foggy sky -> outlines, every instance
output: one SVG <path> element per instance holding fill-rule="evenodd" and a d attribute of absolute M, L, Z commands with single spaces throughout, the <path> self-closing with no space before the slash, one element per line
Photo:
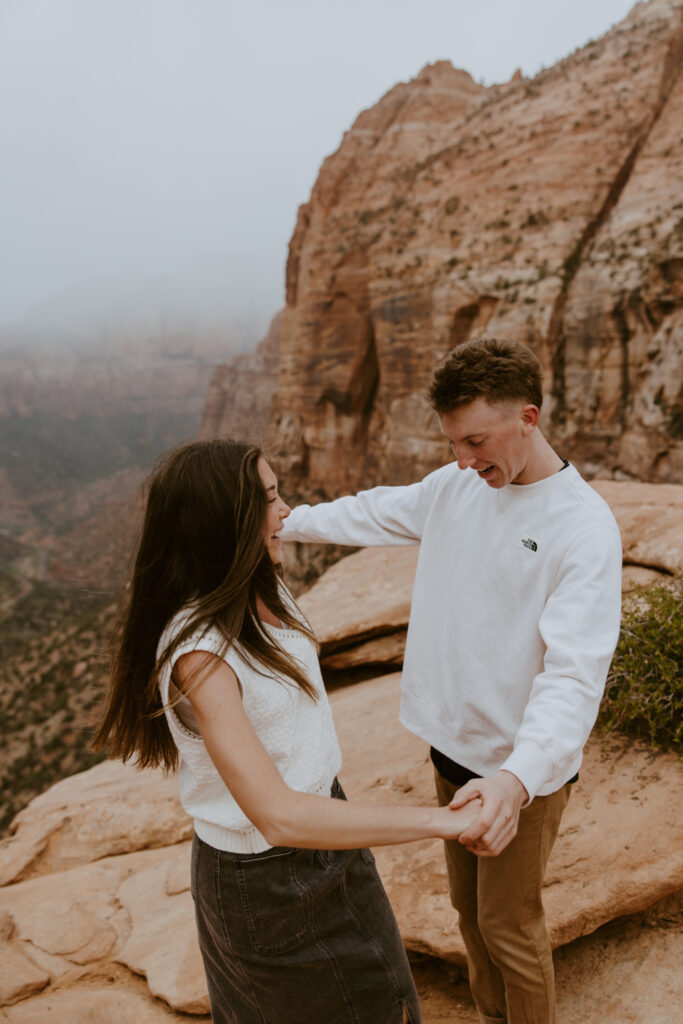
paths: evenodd
<path fill-rule="evenodd" d="M 397 82 L 410 80 L 426 63 L 445 58 L 487 84 L 508 80 L 517 67 L 530 76 L 607 30 L 634 6 L 628 0 L 335 0 L 76 0 L 0 0 L 0 325 L 41 313 L 49 320 L 60 304 L 81 303 L 99 292 L 157 294 L 206 316 L 230 314 L 254 320 L 256 336 L 283 302 L 284 262 L 299 203 L 306 202 L 323 158 L 336 149 L 355 117 Z"/>

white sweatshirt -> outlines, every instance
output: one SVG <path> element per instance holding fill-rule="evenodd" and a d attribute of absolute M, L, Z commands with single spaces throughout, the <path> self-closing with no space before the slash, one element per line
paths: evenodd
<path fill-rule="evenodd" d="M 609 507 L 571 466 L 536 483 L 492 489 L 471 470 L 459 470 L 454 462 L 409 486 L 377 488 L 315 506 L 297 506 L 285 522 L 284 539 L 368 546 L 421 543 L 413 594 L 402 681 L 401 723 L 435 748 L 479 775 L 490 776 L 502 768 L 516 774 L 532 798 L 556 791 L 579 770 L 583 748 L 595 720 L 619 630 L 621 587 L 621 545 L 619 531 Z"/>

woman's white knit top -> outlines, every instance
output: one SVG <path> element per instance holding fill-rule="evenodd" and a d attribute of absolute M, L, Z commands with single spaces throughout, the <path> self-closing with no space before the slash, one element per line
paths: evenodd
<path fill-rule="evenodd" d="M 315 702 L 296 684 L 264 667 L 261 673 L 250 667 L 234 643 L 223 656 L 240 680 L 244 708 L 251 724 L 287 785 L 295 791 L 329 796 L 333 780 L 341 766 L 341 755 L 314 645 L 302 632 L 263 624 L 276 642 L 299 662 L 318 695 Z M 172 708 L 166 708 L 166 717 L 180 756 L 179 785 L 181 803 L 193 820 L 197 836 L 215 848 L 240 853 L 259 853 L 271 846 L 242 811 L 215 767 L 200 735 L 190 727 L 193 720 L 189 700 L 183 699 Z M 159 684 L 164 705 L 178 693 L 171 680 L 173 666 L 181 655 L 194 651 L 204 651 L 218 655 L 225 641 L 217 629 L 202 627 L 174 651 L 173 657 L 164 668 Z M 188 620 L 192 610 L 184 609 L 171 620 L 160 639 L 157 651 L 158 658 Z"/>

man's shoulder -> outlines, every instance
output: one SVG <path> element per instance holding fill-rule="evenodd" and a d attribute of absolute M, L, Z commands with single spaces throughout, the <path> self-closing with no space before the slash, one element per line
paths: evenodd
<path fill-rule="evenodd" d="M 576 470 L 571 479 L 571 496 L 576 509 L 577 521 L 577 527 L 581 523 L 587 527 L 592 526 L 600 526 L 610 528 L 619 533 L 618 525 L 610 507 L 604 499 Z"/>
<path fill-rule="evenodd" d="M 574 471 L 563 488 L 562 500 L 548 510 L 552 517 L 552 530 L 556 541 L 555 552 L 561 558 L 578 559 L 586 564 L 592 560 L 600 563 L 606 558 L 621 566 L 622 546 L 620 530 L 610 507 L 604 500 L 578 472 Z"/>

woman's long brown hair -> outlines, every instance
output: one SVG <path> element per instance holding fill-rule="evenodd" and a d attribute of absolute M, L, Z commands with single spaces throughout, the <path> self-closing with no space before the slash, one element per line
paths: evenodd
<path fill-rule="evenodd" d="M 281 570 L 271 562 L 264 536 L 267 498 L 258 470 L 259 448 L 228 440 L 190 442 L 164 455 L 147 481 L 148 497 L 140 542 L 119 630 L 107 698 L 92 746 L 96 751 L 108 744 L 111 756 L 127 761 L 135 755 L 137 767 L 160 766 L 167 770 L 177 769 L 178 753 L 167 724 L 159 688 L 159 675 L 176 648 L 200 628 L 216 627 L 226 642 L 222 654 L 233 644 L 254 669 L 285 677 L 315 700 L 315 690 L 299 664 L 265 630 L 257 612 L 257 596 L 288 627 L 299 630 L 316 641 L 308 625 L 283 598 L 280 583 Z M 157 659 L 159 639 L 172 617 L 187 606 L 191 606 L 188 622 Z"/>

